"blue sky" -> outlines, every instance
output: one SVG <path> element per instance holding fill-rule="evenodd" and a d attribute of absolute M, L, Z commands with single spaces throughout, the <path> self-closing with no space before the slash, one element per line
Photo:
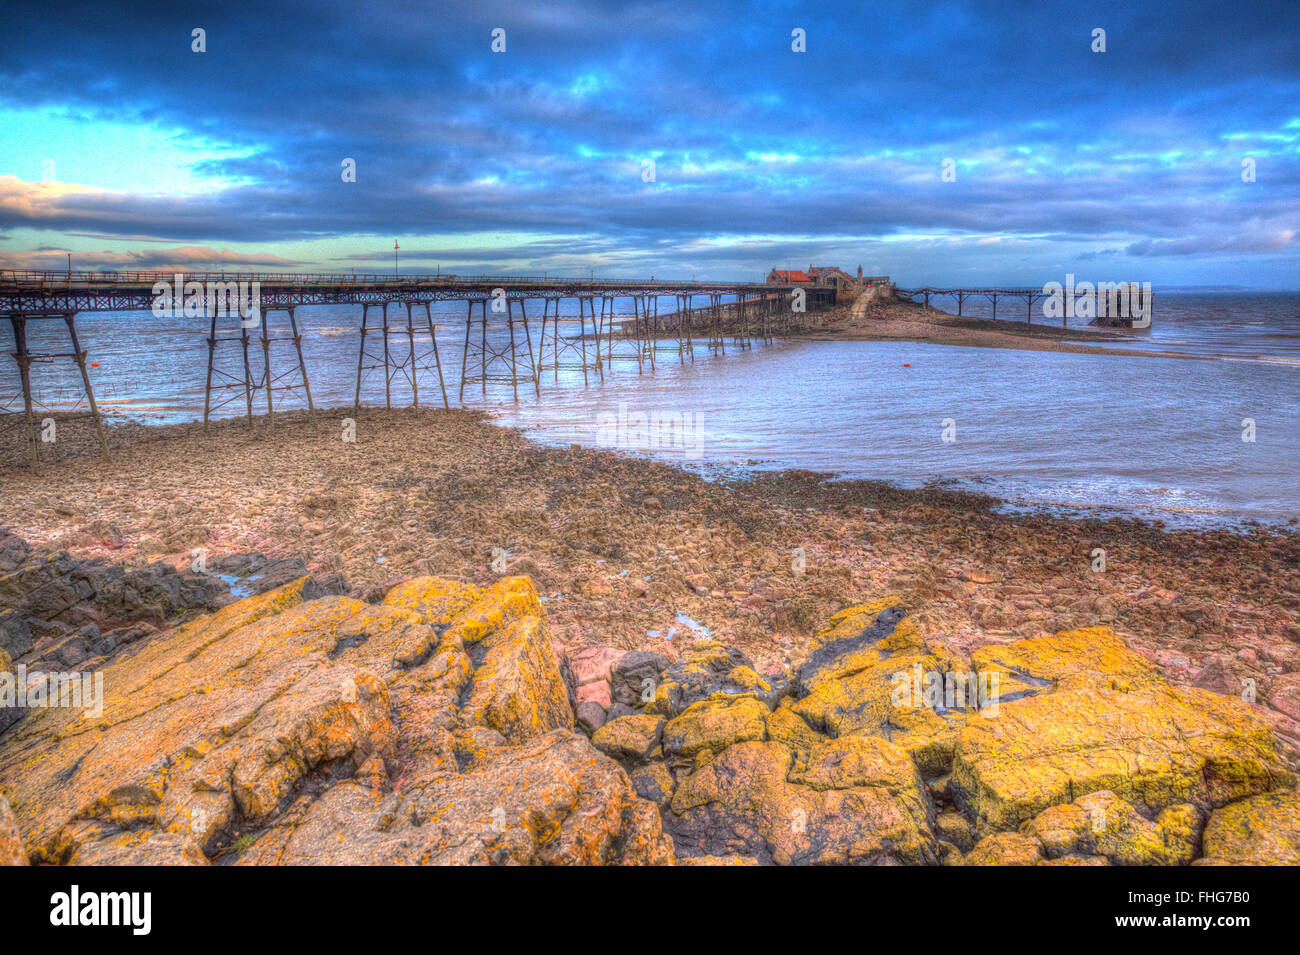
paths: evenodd
<path fill-rule="evenodd" d="M 1039 284 L 1065 276 L 1171 284 L 1300 288 L 1300 2 L 728 4 L 549 2 L 247 4 L 229 3 L 7 5 L 0 46 L 0 267 L 84 268 L 392 269 L 392 242 L 400 240 L 402 271 L 748 278 L 778 267 L 832 264 L 893 276 L 900 284 Z M 206 30 L 206 53 L 191 51 L 193 28 Z M 505 30 L 506 52 L 491 51 L 493 29 Z M 791 50 L 794 29 L 806 31 L 806 53 Z M 356 182 L 343 182 L 342 161 L 356 160 Z M 1105 29 L 1106 53 L 1091 51 L 1096 28 Z M 1256 182 L 1242 182 L 1244 159 L 1255 160 Z M 654 159 L 654 182 L 644 181 L 645 159 Z"/>

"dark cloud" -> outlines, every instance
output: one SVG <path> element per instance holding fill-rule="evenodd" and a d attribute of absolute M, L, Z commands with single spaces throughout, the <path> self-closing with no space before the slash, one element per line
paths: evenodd
<path fill-rule="evenodd" d="M 42 198 L 0 182 L 0 226 L 166 242 L 256 244 L 339 237 L 355 243 L 357 262 L 384 261 L 374 235 L 438 235 L 440 239 L 409 260 L 471 264 L 590 262 L 637 271 L 649 267 L 752 269 L 778 255 L 892 253 L 884 240 L 998 236 L 1065 248 L 1076 258 L 1117 249 L 1129 256 L 1297 255 L 1287 232 L 1300 218 L 1300 4 L 1290 1 L 1226 6 L 1219 2 L 1054 4 L 921 2 L 828 6 L 589 2 L 347 3 L 67 4 L 10 9 L 0 40 L 0 101 L 10 105 L 54 105 L 97 117 L 157 124 L 227 144 L 231 155 L 198 162 L 194 173 L 234 183 L 216 192 L 175 198 L 80 190 Z M 1259 182 L 1240 182 L 1240 159 L 1258 158 Z M 190 52 L 190 30 L 206 29 L 208 53 Z M 338 175 L 343 158 L 357 161 L 357 181 L 346 185 Z M 790 31 L 807 30 L 808 53 L 791 53 Z M 507 53 L 488 50 L 494 27 L 507 30 Z M 1107 53 L 1090 52 L 1091 30 L 1107 30 Z M 656 158 L 656 182 L 641 181 L 641 159 Z M 940 180 L 941 161 L 957 160 L 957 182 Z M 453 236 L 508 234 L 467 247 Z M 972 241 L 956 251 L 979 266 Z"/>

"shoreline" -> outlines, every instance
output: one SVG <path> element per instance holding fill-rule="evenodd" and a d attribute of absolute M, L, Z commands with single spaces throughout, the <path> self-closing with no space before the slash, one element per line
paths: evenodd
<path fill-rule="evenodd" d="M 1261 706 L 1283 739 L 1300 741 L 1300 532 L 1260 525 L 1245 531 L 1163 529 L 1139 520 L 1000 514 L 989 495 L 935 487 L 911 489 L 796 470 L 707 478 L 674 464 L 603 450 L 543 446 L 475 411 L 362 411 L 355 445 L 342 442 L 338 423 L 349 410 L 280 413 L 249 431 L 240 420 L 216 423 L 206 435 L 199 424 L 110 428 L 114 459 L 72 455 L 34 471 L 0 468 L 0 521 L 41 549 L 135 564 L 153 560 L 186 566 L 200 548 L 213 557 L 256 550 L 274 558 L 300 557 L 314 573 L 342 572 L 358 594 L 377 593 L 405 577 L 426 574 L 484 584 L 505 575 L 530 575 L 545 599 L 553 639 L 573 652 L 591 644 L 665 652 L 682 616 L 707 626 L 715 639 L 741 648 L 763 667 L 784 667 L 806 655 L 815 627 L 842 608 L 897 592 L 923 628 L 964 649 L 1105 624 L 1173 681 L 1239 696 L 1242 680 L 1255 680 Z M 1098 546 L 1108 553 L 1105 573 L 1092 572 L 1090 555 Z M 59 440 L 79 440 L 71 423 Z"/>
<path fill-rule="evenodd" d="M 1043 324 L 954 315 L 936 308 L 895 298 L 883 301 L 863 295 L 850 306 L 837 309 L 843 316 L 828 327 L 791 336 L 792 340 L 817 341 L 896 341 L 958 347 L 978 347 L 1083 354 L 1200 360 L 1217 360 L 1215 356 L 1196 355 L 1154 350 L 1108 348 L 1076 341 L 1081 338 L 1095 337 L 1100 341 L 1122 342 L 1133 340 L 1128 336 L 1110 329 L 1076 328 L 1057 328 Z"/>

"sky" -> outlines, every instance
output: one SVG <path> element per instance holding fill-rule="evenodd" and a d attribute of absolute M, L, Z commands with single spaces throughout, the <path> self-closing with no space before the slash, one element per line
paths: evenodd
<path fill-rule="evenodd" d="M 567 0 L 359 3 L 6 3 L 0 58 L 0 269 L 72 268 L 387 271 L 420 272 L 753 280 L 776 268 L 828 265 L 893 277 L 900 286 L 1041 285 L 1049 280 L 1150 281 L 1156 286 L 1300 287 L 1300 2 L 1113 2 L 631 3 Z"/>

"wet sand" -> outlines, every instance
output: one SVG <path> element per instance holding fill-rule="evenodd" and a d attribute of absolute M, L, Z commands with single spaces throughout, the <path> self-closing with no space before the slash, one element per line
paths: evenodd
<path fill-rule="evenodd" d="M 14 432 L 0 448 L 0 522 L 38 546 L 135 564 L 152 559 L 187 564 L 201 547 L 211 556 L 250 551 L 304 559 L 313 571 L 342 570 L 358 594 L 378 594 L 403 577 L 426 573 L 485 583 L 507 574 L 529 574 L 546 598 L 553 637 L 571 650 L 598 643 L 676 654 L 668 634 L 694 639 L 678 614 L 707 626 L 715 637 L 744 649 L 765 669 L 803 658 L 813 630 L 839 609 L 891 592 L 900 594 L 923 626 L 964 648 L 1106 623 L 1174 680 L 1236 695 L 1252 679 L 1264 712 L 1285 739 L 1300 740 L 1300 536 L 1294 532 L 1169 531 L 1136 521 L 999 515 L 990 497 L 942 489 L 902 490 L 880 482 L 837 482 L 805 470 L 712 481 L 671 465 L 609 451 L 543 448 L 471 411 L 364 411 L 356 423 L 356 443 L 342 441 L 342 421 L 351 410 L 278 414 L 272 427 L 224 421 L 205 434 L 199 425 L 112 429 L 113 459 L 100 462 L 87 421 L 60 425 L 59 458 L 33 472 L 19 465 Z M 1092 571 L 1092 551 L 1106 549 L 1106 571 Z"/>
<path fill-rule="evenodd" d="M 796 336 L 807 340 L 903 341 L 955 346 L 1187 359 L 1204 357 L 1156 350 L 1120 349 L 1082 343 L 1079 339 L 1093 339 L 1099 341 L 1131 341 L 1131 336 L 1122 331 L 1089 327 L 1078 318 L 1079 327 L 1061 328 L 1047 324 L 1041 318 L 1035 323 L 958 316 L 904 299 L 876 300 L 864 296 L 849 306 L 837 308 L 823 319 L 821 327 Z"/>

